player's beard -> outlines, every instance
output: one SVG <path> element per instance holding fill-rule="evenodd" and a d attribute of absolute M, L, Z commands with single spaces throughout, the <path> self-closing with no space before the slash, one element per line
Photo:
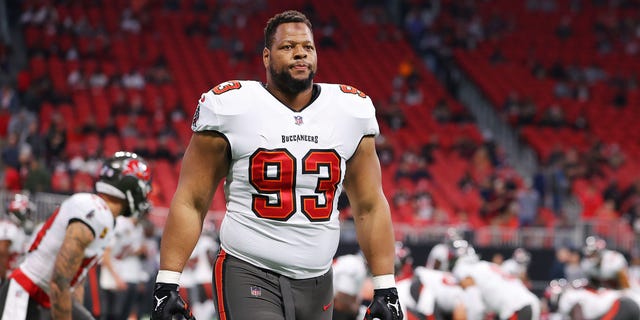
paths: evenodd
<path fill-rule="evenodd" d="M 275 84 L 278 88 L 286 93 L 294 95 L 299 93 L 311 87 L 315 73 L 313 70 L 310 71 L 309 76 L 305 79 L 299 80 L 292 77 L 290 73 L 286 70 L 279 72 L 272 67 L 274 66 L 269 66 L 269 71 L 271 75 L 271 79 L 275 82 Z"/>

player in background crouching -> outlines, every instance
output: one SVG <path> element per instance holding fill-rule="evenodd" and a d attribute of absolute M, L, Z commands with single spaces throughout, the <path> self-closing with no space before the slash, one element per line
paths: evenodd
<path fill-rule="evenodd" d="M 362 305 L 362 291 L 364 283 L 369 278 L 366 262 L 362 253 L 358 252 L 359 253 L 342 255 L 336 258 L 333 264 L 333 287 L 334 291 L 333 310 L 333 320 L 350 320 L 357 319 Z"/>
<path fill-rule="evenodd" d="M 591 284 L 596 287 L 602 287 L 621 290 L 629 289 L 631 287 L 627 269 L 629 264 L 623 254 L 615 250 L 607 249 L 607 245 L 605 240 L 598 236 L 588 236 L 585 240 L 585 244 L 583 247 L 583 258 L 581 263 L 581 267 L 587 275 Z"/>
<path fill-rule="evenodd" d="M 563 319 L 567 317 L 571 319 L 601 319 L 624 320 L 635 320 L 640 319 L 640 309 L 637 303 L 628 297 L 626 297 L 622 291 L 603 288 L 593 288 L 586 279 L 573 280 L 570 284 L 564 279 L 556 279 L 551 281 L 545 292 L 544 297 L 549 306 L 549 310 L 552 312 L 549 317 L 550 320 Z"/>
<path fill-rule="evenodd" d="M 11 275 L 9 280 L 0 289 L 0 319 L 11 320 L 41 319 L 41 317 L 57 319 L 94 319 L 82 304 L 83 292 L 83 281 L 88 270 L 99 262 L 112 236 L 116 216 L 137 216 L 147 211 L 150 206 L 146 198 L 151 189 L 151 172 L 146 162 L 133 153 L 117 152 L 113 157 L 105 161 L 96 184 L 96 193 L 77 193 L 65 200 L 39 230 L 26 258 Z"/>
<path fill-rule="evenodd" d="M 501 319 L 539 320 L 540 316 L 540 305 L 538 297 L 528 290 L 520 280 L 504 272 L 499 265 L 486 261 L 481 261 L 473 248 L 464 239 L 453 242 L 453 256 L 455 260 L 453 264 L 453 273 L 459 283 L 465 290 L 471 286 L 477 286 L 480 292 L 488 312 L 493 312 Z"/>
<path fill-rule="evenodd" d="M 0 285 L 4 282 L 12 270 L 16 268 L 21 261 L 26 250 L 26 245 L 28 237 L 33 230 L 34 224 L 31 217 L 35 209 L 35 204 L 31 202 L 28 195 L 17 193 L 7 205 L 7 214 L 0 217 Z"/>
<path fill-rule="evenodd" d="M 461 320 L 481 320 L 485 309 L 480 292 L 476 286 L 471 286 L 465 289 L 459 286 L 454 276 L 450 272 L 434 269 L 429 267 L 417 266 L 413 272 L 413 277 L 398 281 L 397 285 L 400 300 L 408 319 L 433 319 L 440 320 L 444 319 Z M 440 259 L 448 256 L 448 253 L 444 254 L 436 248 L 431 250 L 427 260 L 431 262 L 426 265 L 436 266 L 448 266 L 448 259 Z"/>
<path fill-rule="evenodd" d="M 506 260 L 500 265 L 504 272 L 513 276 L 520 279 L 526 286 L 530 288 L 531 284 L 528 275 L 528 268 L 531 261 L 531 255 L 526 249 L 522 248 L 516 248 L 510 258 Z"/>

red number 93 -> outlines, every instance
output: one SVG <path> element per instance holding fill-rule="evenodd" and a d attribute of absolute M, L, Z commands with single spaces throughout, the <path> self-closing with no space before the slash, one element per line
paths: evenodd
<path fill-rule="evenodd" d="M 303 157 L 301 173 L 317 175 L 318 179 L 315 190 L 318 195 L 301 195 L 298 201 L 296 191 L 297 159 L 286 149 L 259 149 L 250 157 L 249 172 L 249 181 L 259 194 L 252 194 L 252 211 L 260 218 L 287 221 L 296 211 L 297 202 L 301 203 L 301 212 L 311 221 L 328 221 L 333 211 L 333 202 L 341 176 L 341 159 L 335 150 L 311 150 Z M 320 175 L 322 166 L 327 168 L 327 177 Z M 270 203 L 268 194 L 275 195 L 276 201 Z M 325 200 L 323 205 L 320 201 L 322 196 Z"/>

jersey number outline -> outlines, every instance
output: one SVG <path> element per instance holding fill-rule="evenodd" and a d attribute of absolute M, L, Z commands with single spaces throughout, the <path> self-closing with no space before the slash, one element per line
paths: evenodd
<path fill-rule="evenodd" d="M 252 212 L 261 218 L 283 221 L 288 220 L 296 211 L 297 202 L 296 185 L 297 160 L 288 150 L 283 148 L 271 150 L 260 148 L 249 159 L 249 182 L 260 194 L 252 194 Z M 318 195 L 300 195 L 301 211 L 310 221 L 328 221 L 333 211 L 333 202 L 342 176 L 341 159 L 336 150 L 326 150 L 312 149 L 302 158 L 302 174 L 319 174 L 322 167 L 327 168 L 328 177 L 318 177 L 315 191 Z M 276 195 L 277 203 L 269 203 L 269 196 L 264 194 L 271 194 Z M 319 199 L 324 195 L 325 203 L 321 204 Z"/>

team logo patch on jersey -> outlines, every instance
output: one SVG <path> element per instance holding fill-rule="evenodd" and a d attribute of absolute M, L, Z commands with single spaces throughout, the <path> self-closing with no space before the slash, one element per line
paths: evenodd
<path fill-rule="evenodd" d="M 348 85 L 341 84 L 340 87 L 341 91 L 345 93 L 348 93 L 357 95 L 362 98 L 366 98 L 367 96 L 366 94 L 356 88 L 353 87 Z"/>
<path fill-rule="evenodd" d="M 303 124 L 303 120 L 302 116 L 294 116 L 294 120 L 296 125 L 301 125 Z"/>
<path fill-rule="evenodd" d="M 211 89 L 214 93 L 214 94 L 219 95 L 223 93 L 231 90 L 240 89 L 241 87 L 241 83 L 236 80 L 232 80 L 234 81 L 230 81 L 224 82 L 216 86 Z"/>
<path fill-rule="evenodd" d="M 261 295 L 261 288 L 256 286 L 251 286 L 250 288 L 250 292 L 252 296 L 256 297 L 260 297 Z"/>
<path fill-rule="evenodd" d="M 102 231 L 99 237 L 100 239 L 104 239 L 106 236 L 108 232 L 108 228 L 106 226 Z"/>

